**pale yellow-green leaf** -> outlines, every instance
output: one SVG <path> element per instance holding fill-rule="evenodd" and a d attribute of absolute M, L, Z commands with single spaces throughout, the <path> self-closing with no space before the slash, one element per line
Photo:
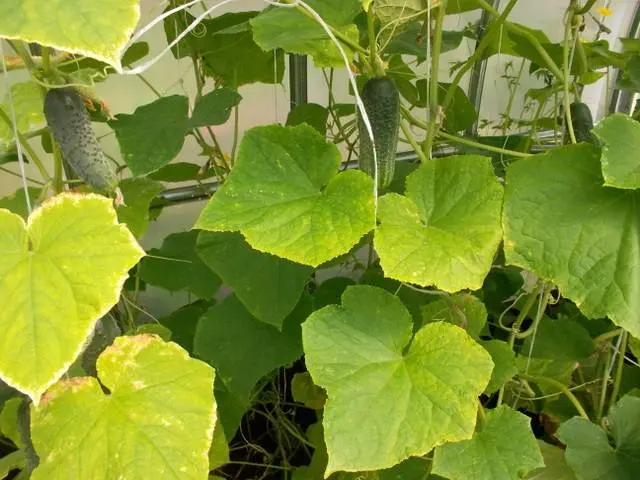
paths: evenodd
<path fill-rule="evenodd" d="M 121 57 L 140 16 L 139 0 L 102 0 L 98 1 L 74 0 L 1 0 L 0 5 L 0 38 L 15 39 L 36 43 L 72 53 L 80 54 L 100 60 L 114 67 L 117 71 L 121 71 Z"/>
<path fill-rule="evenodd" d="M 0 209 L 0 322 L 0 377 L 7 383 L 31 397 L 36 405 L 43 392 L 61 377 L 82 350 L 97 320 L 108 312 L 117 301 L 129 270 L 145 254 L 131 233 L 118 222 L 111 200 L 103 196 L 66 193 L 52 198 L 31 214 L 26 223 L 21 217 L 4 209 Z"/>
<path fill-rule="evenodd" d="M 168 479 L 193 480 L 206 478 L 209 470 L 208 452 L 212 441 L 216 414 L 213 392 L 214 370 L 203 362 L 190 358 L 187 352 L 175 343 L 166 343 L 155 335 L 120 336 L 99 358 L 97 368 L 100 383 L 93 377 L 77 377 L 60 381 L 44 395 L 40 404 L 31 410 L 31 435 L 40 463 L 31 476 L 32 480 L 75 479 L 82 480 L 156 480 Z M 108 394 L 103 393 L 102 386 L 108 389 Z"/>

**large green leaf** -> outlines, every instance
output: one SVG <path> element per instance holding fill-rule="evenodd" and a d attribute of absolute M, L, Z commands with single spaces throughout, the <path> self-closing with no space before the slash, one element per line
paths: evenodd
<path fill-rule="evenodd" d="M 640 189 L 640 157 L 638 153 L 640 146 L 640 123 L 636 121 L 627 115 L 615 114 L 601 121 L 593 131 L 602 143 L 602 155 L 601 159 L 603 176 L 605 181 L 605 185 L 619 188 L 632 189 Z"/>
<path fill-rule="evenodd" d="M 138 107 L 133 114 L 119 114 L 108 122 L 115 132 L 124 159 L 134 176 L 146 175 L 163 167 L 176 157 L 183 147 L 186 134 L 193 128 L 224 123 L 228 120 L 231 110 L 242 99 L 235 90 L 224 88 L 213 91 L 199 98 L 195 105 L 192 117 L 188 118 L 189 101 L 186 96 L 174 95 L 163 97 L 149 104 Z"/>
<path fill-rule="evenodd" d="M 266 10 L 251 20 L 255 42 L 266 51 L 280 48 L 288 52 L 308 55 L 312 56 L 316 67 L 344 67 L 344 61 L 338 49 L 328 36 L 325 30 L 301 8 L 284 8 L 280 7 Z M 352 22 L 361 10 L 359 0 L 307 0 L 307 4 L 317 12 L 325 22 L 337 29 L 340 33 L 356 43 L 358 39 L 358 29 Z M 347 45 L 341 44 L 347 54 L 352 58 L 353 52 Z"/>
<path fill-rule="evenodd" d="M 565 361 L 585 361 L 595 350 L 595 344 L 587 330 L 576 321 L 569 319 L 552 319 L 545 316 L 539 324 L 535 336 L 528 336 L 523 347 L 524 352 L 531 352 L 531 357 L 538 358 Z"/>
<path fill-rule="evenodd" d="M 16 126 L 19 133 L 24 133 L 45 123 L 45 119 L 43 111 L 43 94 L 39 85 L 31 81 L 15 83 L 10 86 L 10 93 L 5 94 L 5 100 L 2 106 L 6 112 L 11 112 L 12 105 L 15 112 L 16 120 Z M 4 121 L 0 123 L 0 151 L 4 150 L 11 144 L 14 139 L 14 133 L 13 128 L 7 125 Z"/>
<path fill-rule="evenodd" d="M 373 3 L 375 15 L 384 23 L 389 23 L 393 22 L 395 24 L 409 22 L 423 19 L 430 6 L 432 9 L 441 5 L 441 0 L 377 0 Z"/>
<path fill-rule="evenodd" d="M 478 298 L 470 294 L 463 293 L 445 296 L 422 307 L 423 323 L 442 322 L 446 322 L 463 328 L 473 338 L 477 340 L 486 324 L 487 316 L 486 308 Z"/>
<path fill-rule="evenodd" d="M 502 404 L 497 409 L 486 412 L 486 420 L 480 423 L 474 437 L 470 440 L 442 445 L 435 449 L 432 472 L 452 480 L 519 480 L 531 470 L 544 466 L 543 458 L 531 429 L 530 418 Z"/>
<path fill-rule="evenodd" d="M 146 174 L 156 170 L 170 162 L 182 149 L 186 132 L 188 128 L 188 98 L 180 95 L 173 95 L 161 98 L 149 104 L 138 107 L 133 114 L 117 114 L 114 120 L 109 121 L 109 125 L 114 129 L 124 159 L 134 176 Z"/>
<path fill-rule="evenodd" d="M 244 399 L 249 396 L 258 380 L 274 369 L 293 362 L 302 355 L 300 324 L 309 312 L 309 303 L 303 301 L 285 321 L 282 331 L 253 317 L 236 297 L 232 295 L 208 310 L 200 319 L 194 340 L 194 353 L 199 357 L 215 367 L 217 374 L 231 394 Z"/>
<path fill-rule="evenodd" d="M 121 71 L 120 58 L 139 19 L 140 9 L 138 0 L 102 0 L 99 4 L 82 0 L 52 0 L 44 2 L 37 0 L 4 0 L 0 5 L 0 37 L 37 43 L 73 53 L 77 53 L 100 60 L 114 67 L 117 71 Z"/>
<path fill-rule="evenodd" d="M 253 316 L 280 329 L 285 316 L 289 315 L 300 299 L 307 281 L 312 272 L 312 268 L 253 250 L 238 233 L 218 232 L 201 232 L 197 242 L 197 253 L 208 266 L 216 272 L 227 286 L 231 287 L 238 298 Z"/>
<path fill-rule="evenodd" d="M 303 338 L 306 364 L 315 382 L 327 390 L 328 396 L 323 422 L 329 459 L 326 475 L 336 471 L 378 470 L 390 467 L 411 456 L 427 454 L 437 444 L 471 438 L 474 429 L 477 410 L 477 397 L 487 385 L 493 365 L 489 355 L 459 327 L 442 322 L 429 324 L 418 331 L 412 340 L 412 318 L 398 298 L 379 288 L 361 285 L 348 287 L 343 296 L 341 306 L 330 305 L 313 313 L 303 325 Z"/>
<path fill-rule="evenodd" d="M 0 209 L 6 209 L 17 214 L 26 219 L 29 213 L 27 209 L 26 198 L 24 189 L 22 188 L 10 195 L 6 197 L 0 198 Z M 39 188 L 32 187 L 28 187 L 27 192 L 30 200 L 30 204 L 33 208 L 37 204 L 41 191 Z"/>
<path fill-rule="evenodd" d="M 560 440 L 567 445 L 565 456 L 567 462 L 580 480 L 635 480 L 640 469 L 640 398 L 625 395 L 611 410 L 605 422 L 607 426 L 607 432 L 599 426 L 581 417 L 575 417 L 560 426 L 557 435 Z"/>
<path fill-rule="evenodd" d="M 441 289 L 452 292 L 467 288 L 478 289 L 489 271 L 501 237 L 500 217 L 501 213 L 503 190 L 493 173 L 490 158 L 470 155 L 441 158 L 423 165 L 407 177 L 406 196 L 390 193 L 380 199 L 378 215 L 380 223 L 375 234 L 375 247 L 386 275 L 395 279 L 424 286 L 435 285 Z"/>
<path fill-rule="evenodd" d="M 146 231 L 149 224 L 149 210 L 152 200 L 160 193 L 164 191 L 164 187 L 161 183 L 145 178 L 128 178 L 121 181 L 118 185 L 122 193 L 124 200 L 124 204 L 118 206 L 117 211 L 120 222 L 124 223 L 135 236 L 139 239 Z"/>
<path fill-rule="evenodd" d="M 97 319 L 104 315 L 117 301 L 128 271 L 144 254 L 132 235 L 124 226 L 117 223 L 116 214 L 110 199 L 96 195 L 61 194 L 45 203 L 30 216 L 26 224 L 21 217 L 6 210 L 0 210 L 0 329 L 0 375 L 7 383 L 28 395 L 37 403 L 42 393 L 60 378 L 79 354 Z"/>
<path fill-rule="evenodd" d="M 118 338 L 100 357 L 97 365 L 100 382 L 91 377 L 78 377 L 64 380 L 52 387 L 43 398 L 39 407 L 31 410 L 31 433 L 34 446 L 41 462 L 33 473 L 31 479 L 74 478 L 81 479 L 158 478 L 202 479 L 208 474 L 208 453 L 212 438 L 216 415 L 213 391 L 214 372 L 207 364 L 190 358 L 184 350 L 174 343 L 165 343 L 151 334 Z M 109 394 L 105 396 L 101 384 L 108 388 Z"/>
<path fill-rule="evenodd" d="M 545 467 L 534 470 L 525 478 L 528 480 L 577 480 L 572 470 L 567 464 L 565 460 L 564 450 L 558 447 L 549 444 L 545 442 L 539 441 L 538 444 L 544 459 Z"/>
<path fill-rule="evenodd" d="M 183 290 L 191 292 L 201 298 L 212 298 L 221 286 L 221 279 L 201 260 L 196 251 L 196 244 L 199 231 L 192 230 L 187 232 L 182 232 L 171 234 L 165 238 L 160 249 L 151 249 L 148 256 L 141 262 L 138 274 L 141 279 L 150 284 L 172 291 L 179 291 Z"/>
<path fill-rule="evenodd" d="M 165 317 L 159 319 L 160 324 L 164 326 L 170 330 L 172 334 L 171 339 L 189 352 L 193 352 L 193 342 L 199 318 L 214 304 L 212 300 L 198 300 L 198 301 L 185 305 L 174 311 Z"/>
<path fill-rule="evenodd" d="M 532 271 L 541 277 L 549 279 L 559 286 L 562 294 L 576 303 L 586 316 L 596 318 L 608 316 L 618 325 L 630 331 L 633 335 L 640 336 L 640 297 L 637 292 L 640 281 L 640 245 L 637 238 L 640 233 L 640 194 L 636 191 L 617 189 L 603 186 L 599 149 L 585 144 L 560 148 L 516 162 L 508 168 L 504 210 L 505 254 L 507 262 Z"/>
<path fill-rule="evenodd" d="M 498 340 L 479 341 L 483 348 L 490 354 L 495 366 L 492 372 L 491 378 L 484 392 L 490 394 L 495 392 L 518 373 L 515 354 L 508 343 Z"/>
<path fill-rule="evenodd" d="M 282 82 L 284 70 L 284 55 L 282 51 L 266 52 L 259 47 L 254 40 L 249 23 L 259 12 L 240 12 L 225 14 L 212 19 L 202 19 L 197 27 L 177 44 L 171 51 L 177 59 L 192 56 L 202 59 L 205 73 L 215 79 L 217 83 L 235 88 L 257 82 L 272 84 Z M 164 26 L 167 39 L 170 43 L 196 19 L 187 12 L 181 12 L 166 18 Z"/>
<path fill-rule="evenodd" d="M 375 224 L 372 179 L 363 172 L 352 170 L 339 173 L 340 156 L 335 145 L 328 143 L 312 128 L 305 124 L 292 127 L 273 126 L 257 127 L 246 132 L 240 146 L 235 165 L 227 180 L 202 211 L 195 228 L 214 231 L 240 231 L 253 248 L 307 265 L 316 266 L 349 251 Z"/>

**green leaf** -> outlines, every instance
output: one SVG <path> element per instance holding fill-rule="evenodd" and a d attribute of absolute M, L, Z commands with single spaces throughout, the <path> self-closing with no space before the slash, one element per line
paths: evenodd
<path fill-rule="evenodd" d="M 533 471 L 525 478 L 528 480 L 577 480 L 573 472 L 567 464 L 565 460 L 564 450 L 560 448 L 551 445 L 545 442 L 539 441 L 538 444 L 544 459 L 545 467 Z"/>
<path fill-rule="evenodd" d="M 22 188 L 10 195 L 6 197 L 0 198 L 0 209 L 6 209 L 20 216 L 25 219 L 28 217 L 28 213 L 24 189 Z M 36 204 L 40 196 L 41 190 L 38 188 L 28 186 L 27 193 L 30 199 L 30 203 L 33 208 Z"/>
<path fill-rule="evenodd" d="M 577 322 L 569 319 L 561 319 L 555 320 L 545 316 L 539 324 L 534 339 L 532 335 L 526 339 L 523 348 L 524 353 L 531 351 L 531 357 L 563 361 L 585 361 L 595 350 L 595 344 L 588 331 Z"/>
<path fill-rule="evenodd" d="M 193 352 L 193 342 L 199 318 L 214 304 L 209 300 L 206 301 L 200 300 L 181 307 L 165 317 L 159 319 L 160 323 L 169 329 L 172 333 L 171 337 L 173 341 L 181 346 L 189 352 Z"/>
<path fill-rule="evenodd" d="M 379 288 L 360 285 L 347 288 L 342 298 L 342 306 L 330 305 L 313 313 L 303 325 L 303 339 L 306 365 L 316 384 L 326 389 L 328 397 L 323 420 L 329 459 L 326 475 L 336 471 L 378 470 L 390 467 L 411 456 L 427 454 L 436 444 L 470 438 L 475 425 L 477 409 L 477 398 L 488 382 L 493 365 L 489 355 L 458 327 L 444 323 L 429 324 L 418 331 L 412 341 L 412 321 L 409 313 L 398 298 Z"/>
<path fill-rule="evenodd" d="M 174 343 L 165 343 L 151 334 L 119 338 L 98 359 L 98 370 L 101 382 L 89 377 L 66 379 L 55 385 L 43 398 L 41 405 L 31 411 L 31 433 L 34 446 L 41 461 L 31 476 L 33 480 L 59 478 L 164 478 L 201 479 L 208 474 L 208 453 L 216 417 L 213 390 L 214 372 L 207 364 L 190 358 L 186 352 Z M 108 388 L 109 394 L 104 395 L 101 384 Z"/>
<path fill-rule="evenodd" d="M 416 22 L 407 26 L 404 30 L 396 34 L 392 37 L 384 51 L 389 54 L 414 55 L 420 63 L 427 59 L 427 45 L 426 36 L 423 32 L 423 22 Z M 464 31 L 449 31 L 445 30 L 442 34 L 442 42 L 441 53 L 443 53 L 457 49 L 460 45 L 464 37 Z"/>
<path fill-rule="evenodd" d="M 43 111 L 43 97 L 40 86 L 36 83 L 32 81 L 25 81 L 27 82 L 13 83 L 10 87 L 11 96 L 7 91 L 2 109 L 6 112 L 11 112 L 12 105 L 15 112 L 17 129 L 21 134 L 43 125 L 46 122 Z M 13 129 L 3 121 L 0 124 L 0 151 L 5 150 L 14 141 L 14 133 Z M 0 30 L 1 28 L 2 19 L 0 19 Z"/>
<path fill-rule="evenodd" d="M 183 290 L 191 292 L 200 298 L 212 298 L 221 286 L 221 281 L 218 277 L 202 260 L 196 252 L 196 244 L 199 231 L 192 230 L 187 232 L 174 233 L 166 237 L 160 249 L 151 249 L 148 256 L 141 262 L 138 273 L 139 277 L 147 283 L 171 291 L 179 291 Z"/>
<path fill-rule="evenodd" d="M 505 232 L 505 254 L 507 262 L 532 271 L 538 276 L 549 279 L 559 286 L 562 295 L 572 300 L 586 316 L 594 318 L 609 317 L 616 324 L 630 331 L 633 335 L 640 336 L 640 298 L 636 293 L 636 287 L 640 281 L 640 256 L 637 239 L 640 229 L 638 210 L 639 200 L 638 192 L 611 188 L 603 186 L 599 149 L 586 144 L 562 147 L 543 154 L 520 160 L 508 167 L 503 224 Z"/>
<path fill-rule="evenodd" d="M 602 169 L 605 185 L 625 189 L 640 189 L 640 160 L 638 154 L 640 147 L 640 123 L 636 121 L 627 115 L 615 114 L 603 120 L 594 128 L 593 133 L 602 141 L 602 155 L 601 159 Z"/>
<path fill-rule="evenodd" d="M 477 298 L 470 294 L 463 293 L 443 297 L 422 307 L 423 324 L 438 322 L 444 322 L 456 325 L 467 331 L 470 336 L 477 340 L 486 324 L 487 316 L 487 312 L 483 303 Z"/>
<path fill-rule="evenodd" d="M 233 107 L 237 106 L 242 98 L 237 91 L 227 88 L 221 88 L 210 92 L 197 100 L 189 123 L 192 128 L 224 124 L 229 118 Z"/>
<path fill-rule="evenodd" d="M 346 277 L 332 277 L 323 282 L 317 287 L 313 293 L 313 309 L 316 310 L 331 304 L 339 304 L 342 295 L 347 287 L 355 284 L 356 283 L 353 279 Z"/>
<path fill-rule="evenodd" d="M 313 103 L 307 103 L 305 104 L 298 105 L 291 109 L 287 118 L 286 125 L 293 126 L 305 123 L 317 130 L 323 136 L 326 134 L 329 111 L 323 106 Z"/>
<path fill-rule="evenodd" d="M 160 324 L 156 323 L 147 323 L 141 325 L 137 327 L 133 333 L 133 335 L 147 334 L 151 334 L 155 335 L 161 339 L 166 342 L 170 341 L 172 336 L 172 332 L 166 327 Z"/>
<path fill-rule="evenodd" d="M 6 210 L 0 210 L 0 301 L 0 312 L 0 377 L 10 385 L 28 395 L 37 404 L 42 393 L 60 378 L 79 354 L 97 319 L 104 315 L 117 301 L 128 270 L 136 264 L 144 254 L 129 231 L 117 222 L 111 199 L 96 195 L 62 194 L 49 200 L 31 215 L 26 224 L 21 217 Z"/>
<path fill-rule="evenodd" d="M 472 126 L 478 119 L 478 113 L 464 91 L 460 86 L 455 86 L 454 93 L 452 100 L 444 112 L 444 118 L 442 126 L 445 130 L 452 132 L 458 132 L 466 129 Z M 438 85 L 440 98 L 444 99 L 446 92 L 452 87 L 450 83 L 440 82 Z M 419 79 L 416 83 L 419 92 L 427 92 L 427 83 L 425 79 Z"/>
<path fill-rule="evenodd" d="M 429 469 L 429 460 L 412 457 L 388 469 L 375 471 L 347 472 L 337 472 L 329 476 L 329 480 L 426 480 Z M 308 428 L 307 433 L 307 437 L 309 441 L 314 447 L 314 452 L 310 465 L 298 468 L 294 471 L 293 480 L 323 480 L 328 459 L 323 430 L 321 423 L 315 423 Z"/>
<path fill-rule="evenodd" d="M 98 59 L 112 66 L 119 72 L 121 71 L 120 58 L 140 18 L 140 8 L 137 0 L 104 0 L 97 4 L 80 0 L 57 0 L 44 3 L 38 0 L 4 0 L 0 9 L 0 37 L 38 43 L 42 45 Z"/>
<path fill-rule="evenodd" d="M 225 285 L 231 287 L 238 298 L 252 315 L 259 320 L 281 329 L 283 320 L 289 315 L 299 301 L 307 281 L 313 270 L 311 268 L 254 250 L 246 243 L 239 233 L 202 232 L 199 236 L 196 248 L 199 257 L 221 278 Z"/>
<path fill-rule="evenodd" d="M 210 309 L 200 318 L 194 341 L 194 353 L 199 357 L 215 367 L 217 374 L 231 394 L 244 399 L 249 396 L 258 380 L 274 369 L 293 362 L 302 355 L 302 346 L 300 328 L 301 321 L 308 313 L 308 305 L 304 302 L 288 317 L 281 331 L 258 320 L 250 314 L 238 299 L 232 295 Z"/>
<path fill-rule="evenodd" d="M 196 179 L 201 169 L 200 165 L 184 162 L 177 162 L 168 164 L 153 172 L 148 175 L 147 178 L 158 181 L 167 182 L 182 182 Z"/>
<path fill-rule="evenodd" d="M 607 479 L 626 480 L 631 480 L 635 479 L 640 468 L 640 398 L 629 396 L 625 396 L 613 407 L 604 423 L 607 427 L 607 431 L 585 419 L 580 417 L 575 417 L 561 425 L 557 433 L 558 438 L 567 445 L 565 456 L 567 462 L 580 480 L 603 480 Z"/>
<path fill-rule="evenodd" d="M 327 34 L 323 27 L 301 9 L 293 8 L 273 8 L 264 11 L 250 21 L 253 30 L 254 40 L 263 50 L 268 51 L 280 48 L 288 52 L 308 55 L 312 55 L 316 67 L 344 67 L 344 61 L 339 51 Z M 319 14 L 322 19 L 352 41 L 357 44 L 359 35 L 357 28 L 353 23 L 356 17 L 361 11 L 361 6 L 359 0 L 307 0 L 307 4 Z M 351 61 L 354 53 L 347 45 L 341 44 Z"/>
<path fill-rule="evenodd" d="M 273 125 L 253 128 L 244 134 L 233 169 L 227 180 L 202 211 L 195 228 L 216 231 L 240 231 L 253 248 L 307 265 L 316 266 L 349 251 L 375 225 L 372 179 L 363 172 L 352 170 L 339 173 L 340 155 L 335 145 L 327 142 L 314 130 L 306 125 L 287 127 Z"/>
<path fill-rule="evenodd" d="M 0 411 L 0 435 L 10 440 L 17 448 L 22 448 L 23 444 L 18 426 L 18 412 L 24 400 L 21 398 L 15 397 L 17 398 L 12 398 L 4 402 Z"/>
<path fill-rule="evenodd" d="M 189 127 L 188 112 L 188 98 L 184 96 L 172 95 L 157 100 L 149 104 L 138 107 L 133 114 L 116 114 L 115 119 L 108 122 L 115 132 L 124 159 L 134 176 L 144 175 L 154 171 L 170 162 L 181 150 L 184 144 L 185 134 Z"/>
<path fill-rule="evenodd" d="M 314 384 L 313 380 L 308 372 L 301 373 L 296 373 L 291 380 L 291 393 L 294 400 L 295 401 L 315 410 L 322 410 L 326 402 L 326 392 L 321 388 Z"/>
<path fill-rule="evenodd" d="M 24 469 L 26 461 L 24 452 L 22 450 L 18 450 L 3 456 L 0 460 L 0 479 L 4 479 L 8 477 L 9 473 L 13 470 L 20 469 Z M 17 479 L 19 477 L 13 477 Z"/>
<path fill-rule="evenodd" d="M 508 344 L 499 340 L 491 340 L 479 342 L 491 356 L 493 362 L 495 366 L 492 372 L 491 378 L 485 390 L 485 394 L 491 394 L 495 392 L 518 373 L 515 354 Z"/>
<path fill-rule="evenodd" d="M 120 222 L 126 224 L 129 229 L 137 238 L 141 238 L 147 230 L 149 223 L 149 210 L 152 200 L 160 193 L 164 190 L 164 186 L 158 182 L 145 178 L 129 178 L 123 180 L 118 184 L 124 198 L 124 204 L 117 207 L 118 218 Z"/>
<path fill-rule="evenodd" d="M 177 59 L 193 56 L 201 57 L 206 75 L 213 77 L 216 82 L 231 88 L 237 88 L 243 85 L 259 82 L 273 84 L 282 82 L 284 70 L 284 53 L 280 50 L 273 52 L 265 52 L 255 42 L 248 22 L 260 12 L 241 12 L 224 14 L 212 19 L 202 19 L 197 27 L 177 44 L 171 51 Z M 164 25 L 167 41 L 170 43 L 196 19 L 189 13 L 184 11 L 177 15 L 172 15 L 165 20 Z"/>
<path fill-rule="evenodd" d="M 469 155 L 443 158 L 424 164 L 407 177 L 406 197 L 391 193 L 380 198 L 378 214 L 380 223 L 376 231 L 374 243 L 386 276 L 399 280 L 424 286 L 434 285 L 443 290 L 452 292 L 467 288 L 478 289 L 489 271 L 501 237 L 500 217 L 501 213 L 503 190 L 493 173 L 490 158 Z"/>
<path fill-rule="evenodd" d="M 375 13 L 382 23 L 390 23 L 399 24 L 422 19 L 429 8 L 436 8 L 441 4 L 441 0 L 376 0 L 374 6 Z"/>
<path fill-rule="evenodd" d="M 480 424 L 472 439 L 456 443 L 438 446 L 435 450 L 432 472 L 452 480 L 518 480 L 532 470 L 544 466 L 543 458 L 531 429 L 530 418 L 502 404 L 497 409 L 486 411 L 486 420 Z"/>

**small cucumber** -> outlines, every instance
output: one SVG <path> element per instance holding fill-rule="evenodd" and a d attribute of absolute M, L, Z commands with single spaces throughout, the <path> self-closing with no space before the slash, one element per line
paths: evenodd
<path fill-rule="evenodd" d="M 361 93 L 361 97 L 371 125 L 374 136 L 378 171 L 378 186 L 382 188 L 387 187 L 391 182 L 394 176 L 400 121 L 400 100 L 398 91 L 393 81 L 388 76 L 370 78 L 364 85 Z M 366 127 L 361 115 L 359 115 L 359 165 L 360 169 L 375 178 L 375 168 L 373 146 Z"/>
<path fill-rule="evenodd" d="M 597 139 L 591 131 L 594 127 L 592 115 L 589 106 L 581 102 L 574 102 L 570 104 L 570 111 L 574 133 L 578 143 L 583 142 L 598 144 Z M 565 135 L 564 144 L 570 143 L 568 130 Z"/>
<path fill-rule="evenodd" d="M 75 89 L 71 88 L 50 89 L 46 95 L 44 103 L 44 111 L 47 122 L 54 138 L 59 145 L 64 159 L 80 178 L 95 189 L 102 191 L 113 191 L 117 187 L 118 179 L 114 168 L 103 152 L 94 133 L 89 115 L 80 96 Z"/>

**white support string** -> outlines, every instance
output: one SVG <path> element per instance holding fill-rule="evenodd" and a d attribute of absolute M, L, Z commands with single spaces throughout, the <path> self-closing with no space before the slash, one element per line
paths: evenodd
<path fill-rule="evenodd" d="M 28 213 L 31 214 L 32 210 L 31 200 L 30 200 L 23 156 L 22 146 L 19 137 L 17 122 L 17 118 L 7 69 L 5 61 L 5 57 L 3 49 L 3 41 L 0 39 L 0 56 L 2 59 L 2 65 L 5 82 L 7 86 L 7 92 L 8 104 L 10 109 L 14 138 L 16 145 L 16 149 L 25 198 L 25 201 Z"/>
<path fill-rule="evenodd" d="M 325 32 L 338 49 L 343 60 L 356 100 L 356 105 L 373 146 L 374 166 L 374 208 L 377 218 L 378 200 L 378 171 L 377 154 L 372 126 L 358 90 L 357 83 L 354 75 L 351 71 L 349 59 L 344 49 L 333 33 L 330 27 L 315 10 L 302 0 L 296 0 L 290 3 L 283 4 L 269 0 L 262 0 L 267 4 L 282 8 L 292 8 L 301 7 L 323 28 Z M 238 0 L 222 0 L 208 9 L 202 14 L 195 18 L 191 24 L 182 32 L 160 53 L 155 57 L 132 69 L 123 71 L 122 75 L 137 75 L 145 72 L 158 61 L 187 35 L 206 17 L 216 9 Z M 184 10 L 201 1 L 202 0 L 195 0 L 169 10 L 158 16 L 132 36 L 128 45 L 130 45 L 139 39 L 157 24 L 169 16 L 180 11 Z"/>

